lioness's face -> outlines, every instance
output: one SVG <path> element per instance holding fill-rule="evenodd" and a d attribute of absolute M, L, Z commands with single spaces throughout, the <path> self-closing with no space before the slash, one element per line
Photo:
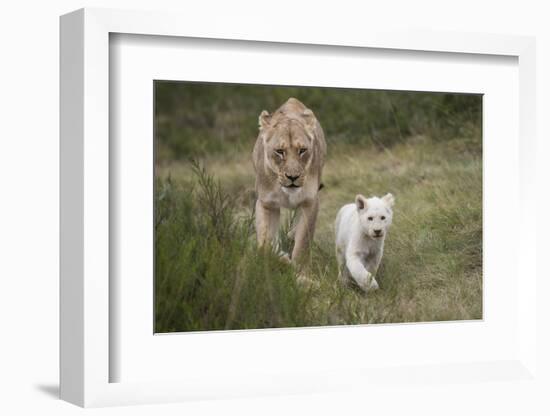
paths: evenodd
<path fill-rule="evenodd" d="M 266 129 L 264 132 L 265 155 L 268 165 L 276 175 L 281 186 L 288 191 L 295 190 L 303 186 L 312 157 L 312 142 L 313 138 L 301 121 L 294 119 L 282 120 Z"/>

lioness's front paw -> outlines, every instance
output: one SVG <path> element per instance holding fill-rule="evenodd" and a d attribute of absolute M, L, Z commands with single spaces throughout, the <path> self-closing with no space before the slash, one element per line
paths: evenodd
<path fill-rule="evenodd" d="M 306 274 L 303 272 L 301 272 L 297 274 L 297 280 L 298 284 L 304 287 L 314 289 L 319 289 L 320 285 L 316 280 L 314 280 Z"/>
<path fill-rule="evenodd" d="M 286 264 L 291 264 L 291 259 L 289 254 L 285 252 L 281 251 L 278 254 L 281 261 Z"/>

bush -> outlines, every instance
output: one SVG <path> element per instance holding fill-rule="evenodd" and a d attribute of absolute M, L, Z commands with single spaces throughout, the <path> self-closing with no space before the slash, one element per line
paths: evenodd
<path fill-rule="evenodd" d="M 157 164 L 215 154 L 230 154 L 250 150 L 257 135 L 258 117 L 262 110 L 274 111 L 290 97 L 298 98 L 314 111 L 321 123 L 331 149 L 343 145 L 375 145 L 380 148 L 386 148 L 404 142 L 417 135 L 426 135 L 440 141 L 473 136 L 480 127 L 482 102 L 480 95 L 468 94 L 325 88 L 291 87 L 161 81 L 155 81 L 155 133 L 157 141 Z"/>

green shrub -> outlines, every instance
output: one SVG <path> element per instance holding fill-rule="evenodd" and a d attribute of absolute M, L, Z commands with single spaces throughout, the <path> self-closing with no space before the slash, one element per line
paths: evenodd
<path fill-rule="evenodd" d="M 380 148 L 386 148 L 404 142 L 417 135 L 427 135 L 438 141 L 474 136 L 481 125 L 482 95 L 468 94 L 371 90 L 353 89 L 297 87 L 155 81 L 155 132 L 157 143 L 157 164 L 215 154 L 232 154 L 244 151 L 249 152 L 257 135 L 258 117 L 262 110 L 274 111 L 290 97 L 296 97 L 313 110 L 323 126 L 328 144 L 332 149 L 341 145 L 375 145 Z"/>

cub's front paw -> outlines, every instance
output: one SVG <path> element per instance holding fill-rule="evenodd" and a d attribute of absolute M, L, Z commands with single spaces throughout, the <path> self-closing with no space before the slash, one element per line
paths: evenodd
<path fill-rule="evenodd" d="M 363 292 L 367 293 L 370 289 L 371 283 L 371 279 L 372 275 L 371 274 L 367 272 L 364 278 L 360 280 L 357 280 L 357 283 L 359 287 Z"/>
<path fill-rule="evenodd" d="M 366 278 L 359 284 L 360 288 L 366 293 L 379 289 L 379 286 L 373 275 L 369 272 L 367 272 Z"/>
<path fill-rule="evenodd" d="M 370 290 L 375 290 L 379 289 L 379 286 L 377 282 L 373 276 L 371 282 L 369 289 Z"/>

